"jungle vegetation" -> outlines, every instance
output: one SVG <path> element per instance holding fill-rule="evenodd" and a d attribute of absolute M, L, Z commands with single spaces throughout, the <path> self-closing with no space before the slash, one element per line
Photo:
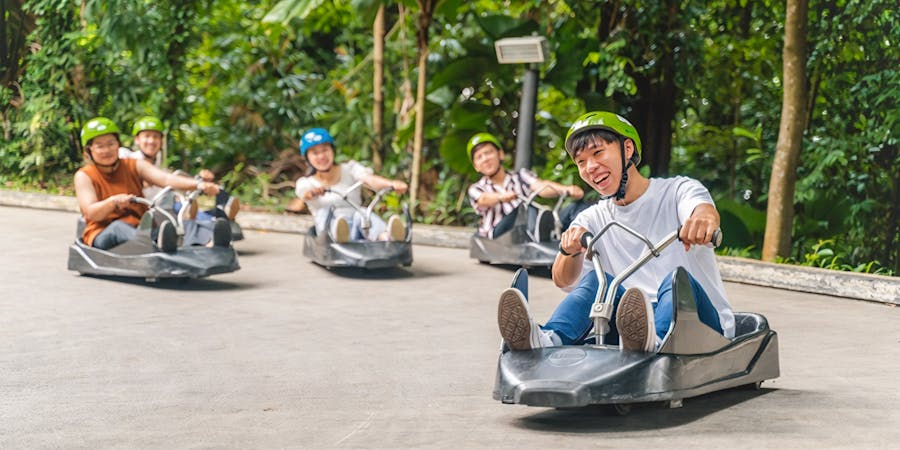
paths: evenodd
<path fill-rule="evenodd" d="M 583 112 L 603 108 L 628 116 L 640 130 L 645 150 L 641 169 L 653 176 L 684 174 L 700 179 L 717 197 L 729 254 L 840 269 L 895 274 L 900 270 L 900 158 L 898 151 L 900 80 L 900 17 L 896 2 L 885 0 L 617 0 L 398 0 L 256 0 L 108 0 L 104 1 L 0 0 L 0 181 L 8 188 L 71 192 L 71 175 L 83 161 L 77 135 L 83 121 L 100 114 L 114 119 L 126 131 L 139 115 L 157 114 L 167 123 L 167 163 L 174 168 L 211 167 L 246 203 L 282 210 L 305 166 L 296 149 L 301 130 L 314 126 L 328 127 L 337 138 L 340 157 L 364 161 L 388 176 L 410 180 L 418 222 L 472 226 L 476 218 L 465 197 L 465 187 L 477 178 L 465 154 L 465 142 L 473 133 L 486 130 L 499 136 L 513 154 L 523 66 L 497 64 L 493 43 L 503 37 L 541 35 L 550 43 L 551 60 L 541 65 L 532 166 L 539 175 L 570 184 L 579 180 L 561 145 L 567 128 Z M 780 239 L 769 253 L 763 252 L 767 217 L 779 221 Z M 778 199 L 775 218 L 769 199 Z"/>

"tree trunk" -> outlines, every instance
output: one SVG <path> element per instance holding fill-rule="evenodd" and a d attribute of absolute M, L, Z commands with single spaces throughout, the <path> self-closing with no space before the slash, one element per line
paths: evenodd
<path fill-rule="evenodd" d="M 380 172 L 383 165 L 383 156 L 382 151 L 384 104 L 383 88 L 384 44 L 385 31 L 384 6 L 383 4 L 379 6 L 373 25 L 373 40 L 374 44 L 373 53 L 373 110 L 372 123 L 373 127 L 372 156 L 373 165 L 376 172 Z"/>
<path fill-rule="evenodd" d="M 420 181 L 420 169 L 424 139 L 424 126 L 426 94 L 428 43 L 428 29 L 432 20 L 434 0 L 418 0 L 419 10 L 417 23 L 418 71 L 415 114 L 415 124 L 413 148 L 413 158 L 411 172 L 410 195 L 410 211 L 414 215 L 417 207 L 418 192 Z"/>
<path fill-rule="evenodd" d="M 783 100 L 780 127 L 769 187 L 766 224 L 762 255 L 763 261 L 773 261 L 777 258 L 789 255 L 791 247 L 791 234 L 794 212 L 794 198 L 796 178 L 796 171 L 799 161 L 806 118 L 807 92 L 806 67 L 807 57 L 807 0 L 787 0 L 783 57 Z"/>
<path fill-rule="evenodd" d="M 661 57 L 658 72 L 652 72 L 647 75 L 633 74 L 638 90 L 638 101 L 635 105 L 630 118 L 638 130 L 642 143 L 642 164 L 649 167 L 651 176 L 664 176 L 668 174 L 671 157 L 673 126 L 676 110 L 677 88 L 675 84 L 676 63 L 675 58 L 675 49 L 678 44 L 674 40 L 662 46 L 665 52 Z M 667 5 L 667 18 L 665 26 L 669 36 L 673 36 L 680 27 L 678 3 L 670 0 Z"/>

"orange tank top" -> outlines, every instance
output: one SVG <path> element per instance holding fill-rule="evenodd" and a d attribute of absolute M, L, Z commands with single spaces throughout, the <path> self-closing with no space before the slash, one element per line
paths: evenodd
<path fill-rule="evenodd" d="M 91 180 L 98 200 L 104 200 L 116 194 L 131 194 L 141 197 L 143 184 L 136 168 L 137 161 L 132 159 L 120 159 L 117 168 L 110 174 L 104 174 L 93 164 L 82 167 L 79 171 L 87 175 Z M 120 219 L 136 227 L 147 208 L 144 204 L 132 203 L 124 208 L 114 211 L 101 221 L 86 220 L 86 224 L 82 238 L 86 245 L 92 245 L 94 238 L 112 222 Z"/>

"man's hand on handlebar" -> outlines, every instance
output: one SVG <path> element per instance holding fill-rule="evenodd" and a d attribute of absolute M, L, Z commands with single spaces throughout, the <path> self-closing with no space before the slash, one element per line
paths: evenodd
<path fill-rule="evenodd" d="M 197 190 L 201 191 L 205 194 L 210 196 L 214 196 L 219 193 L 220 189 L 218 185 L 212 182 L 205 181 L 201 181 L 197 183 Z"/>
<path fill-rule="evenodd" d="M 574 185 L 566 186 L 566 191 L 569 197 L 575 200 L 579 200 L 579 199 L 583 198 L 584 194 L 583 189 L 578 186 Z"/>
<path fill-rule="evenodd" d="M 399 194 L 403 194 L 407 191 L 408 187 L 407 183 L 397 180 L 393 180 L 395 181 L 391 181 L 391 186 L 394 191 Z"/>
<path fill-rule="evenodd" d="M 571 227 L 560 235 L 560 250 L 564 255 L 573 256 L 580 254 L 584 249 L 581 242 L 581 238 L 588 230 L 582 227 Z"/>
<path fill-rule="evenodd" d="M 712 205 L 702 204 L 695 209 L 691 216 L 686 219 L 682 226 L 679 234 L 679 238 L 682 242 L 686 251 L 689 251 L 691 245 L 705 245 L 711 243 L 719 227 L 719 217 L 717 212 Z"/>
<path fill-rule="evenodd" d="M 130 194 L 115 194 L 117 195 L 110 196 L 109 199 L 114 206 L 115 210 L 119 210 L 127 206 L 131 202 L 134 195 Z"/>

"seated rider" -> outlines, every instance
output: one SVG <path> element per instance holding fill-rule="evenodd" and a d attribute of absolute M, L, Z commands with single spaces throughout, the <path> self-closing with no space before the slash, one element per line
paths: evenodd
<path fill-rule="evenodd" d="M 153 116 L 144 116 L 136 120 L 132 128 L 133 142 L 137 150 L 131 150 L 125 147 L 119 148 L 119 158 L 126 159 L 145 160 L 159 168 L 163 168 L 161 152 L 165 129 L 160 119 Z M 217 217 L 223 217 L 233 221 L 240 209 L 240 204 L 237 198 L 229 195 L 227 191 L 221 188 L 215 199 L 215 207 L 209 210 L 196 212 L 196 221 L 209 221 Z M 214 182 L 215 178 L 212 172 L 203 168 L 197 176 L 204 181 Z M 159 191 L 161 187 L 145 185 L 144 190 L 144 197 L 150 199 Z M 176 202 L 175 207 L 176 212 L 180 209 L 181 205 Z"/>
<path fill-rule="evenodd" d="M 558 306 L 549 320 L 540 328 L 533 323 L 523 294 L 515 288 L 503 290 L 499 300 L 498 319 L 501 334 L 512 351 L 559 345 L 580 344 L 593 325 L 589 314 L 599 287 L 593 265 L 586 261 L 580 237 L 587 232 L 596 234 L 612 221 L 628 226 L 655 243 L 681 226 L 679 237 L 684 245 L 671 245 L 625 280 L 616 295 L 614 309 L 605 343 L 614 344 L 620 340 L 622 350 L 656 351 L 669 330 L 673 315 L 673 273 L 680 266 L 688 272 L 699 318 L 707 326 L 728 338 L 734 338 L 735 322 L 716 263 L 714 251 L 709 245 L 721 221 L 709 192 L 699 181 L 681 176 L 670 178 L 644 178 L 635 167 L 640 162 L 641 142 L 635 127 L 621 116 L 608 112 L 592 112 L 579 117 L 567 132 L 565 147 L 578 168 L 580 177 L 604 198 L 600 202 L 579 214 L 561 238 L 560 248 L 552 269 L 553 280 L 558 287 L 572 290 Z M 613 226 L 595 244 L 604 268 L 614 274 L 621 273 L 646 250 L 646 245 L 620 229 Z"/>
<path fill-rule="evenodd" d="M 86 224 L 82 237 L 83 242 L 87 245 L 102 249 L 110 249 L 131 239 L 136 235 L 138 224 L 150 228 L 153 221 L 146 205 L 131 202 L 132 198 L 141 196 L 144 183 L 184 190 L 201 189 L 206 195 L 216 195 L 220 190 L 215 184 L 165 172 L 145 160 L 119 159 L 119 128 L 110 120 L 102 116 L 87 121 L 80 133 L 86 164 L 75 173 L 74 182 L 77 199 Z M 211 222 L 201 223 L 186 219 L 184 225 L 184 245 L 229 245 L 231 236 L 230 227 L 226 220 L 220 219 Z M 159 248 L 168 252 L 174 252 L 178 243 L 174 224 L 164 220 L 158 228 L 152 230 Z"/>
<path fill-rule="evenodd" d="M 306 159 L 308 167 L 308 175 L 297 180 L 295 188 L 296 195 L 305 202 L 314 217 L 317 233 L 330 232 L 335 242 L 343 243 L 352 240 L 383 240 L 402 241 L 406 239 L 406 226 L 399 216 L 393 214 L 386 224 L 381 218 L 375 215 L 369 218 L 370 227 L 364 235 L 362 215 L 340 198 L 343 194 L 347 194 L 347 200 L 356 205 L 361 205 L 361 194 L 359 189 L 347 193 L 350 187 L 360 181 L 366 186 L 376 191 L 389 187 L 400 194 L 405 193 L 408 187 L 403 181 L 389 179 L 373 174 L 372 170 L 353 160 L 335 165 L 334 138 L 324 128 L 312 128 L 303 134 L 300 141 L 300 153 Z M 325 230 L 325 222 L 330 208 L 334 208 L 331 230 Z"/>
<path fill-rule="evenodd" d="M 468 195 L 472 206 L 481 217 L 477 233 L 481 236 L 493 239 L 510 230 L 513 226 L 522 197 L 527 197 L 536 191 L 540 197 L 547 198 L 557 197 L 563 191 L 576 200 L 582 199 L 584 192 L 580 187 L 573 185 L 564 185 L 550 181 L 539 179 L 531 170 L 523 169 L 513 172 L 506 171 L 503 167 L 504 152 L 498 139 L 490 133 L 478 133 L 471 137 L 466 146 L 469 158 L 477 172 L 483 177 L 468 188 Z M 542 241 L 548 241 L 554 226 L 552 214 L 548 211 L 538 209 L 530 204 L 529 211 L 529 229 L 535 229 L 534 236 Z M 588 206 L 582 202 L 576 202 L 560 210 L 562 229 L 566 229 L 576 214 Z"/>

